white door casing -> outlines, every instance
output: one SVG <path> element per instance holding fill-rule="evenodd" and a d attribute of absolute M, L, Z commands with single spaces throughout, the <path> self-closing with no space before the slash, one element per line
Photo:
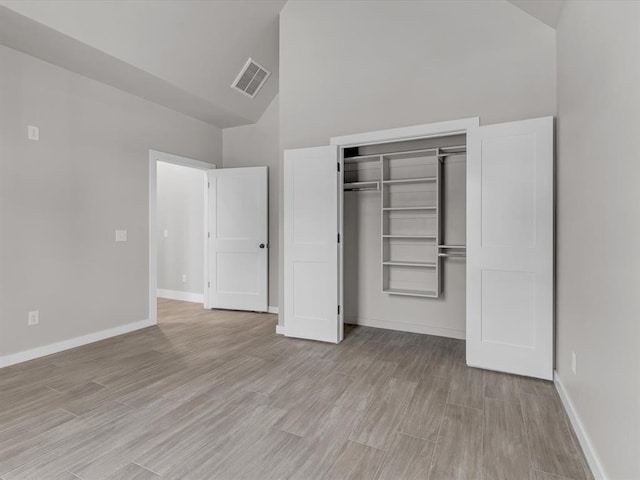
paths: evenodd
<path fill-rule="evenodd" d="M 209 190 L 209 236 L 207 244 L 208 256 L 208 278 L 209 284 L 206 288 L 206 308 L 217 308 L 266 312 L 268 308 L 268 190 L 267 167 L 217 169 L 208 171 Z"/>
<path fill-rule="evenodd" d="M 485 126 L 469 130 L 467 140 L 467 364 L 471 366 L 546 379 L 553 379 L 553 236 L 554 217 L 553 192 L 553 117 L 536 119 Z"/>
<path fill-rule="evenodd" d="M 338 249 L 340 176 L 338 170 L 338 147 L 333 145 L 318 147 L 288 150 L 284 152 L 284 315 L 285 336 L 337 343 L 343 339 L 342 315 L 338 313 L 339 297 L 339 260 Z"/>

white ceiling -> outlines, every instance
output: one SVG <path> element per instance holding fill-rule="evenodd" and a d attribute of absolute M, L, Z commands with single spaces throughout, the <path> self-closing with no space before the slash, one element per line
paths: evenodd
<path fill-rule="evenodd" d="M 554 29 L 557 27 L 561 11 L 565 0 L 508 0 L 513 4 Z"/>
<path fill-rule="evenodd" d="M 256 122 L 278 91 L 278 15 L 287 0 L 148 1 L 144 0 L 117 1 L 113 0 L 96 0 L 88 2 L 69 0 L 0 0 L 0 29 L 0 42 L 30 54 L 196 117 L 223 128 Z M 231 89 L 230 85 L 250 55 L 273 73 L 254 100 Z"/>
<path fill-rule="evenodd" d="M 278 92 L 278 55 L 279 45 L 278 16 L 287 0 L 183 0 L 159 1 L 137 0 L 96 0 L 88 1 L 66 0 L 0 0 L 0 43 L 220 127 L 224 128 L 256 122 Z M 231 84 L 249 56 L 273 73 L 254 100 L 231 89 Z M 555 29 L 564 0 L 508 0 L 514 5 Z"/>

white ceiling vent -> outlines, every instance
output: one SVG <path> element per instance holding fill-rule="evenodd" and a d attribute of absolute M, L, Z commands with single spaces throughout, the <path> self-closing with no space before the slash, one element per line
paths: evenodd
<path fill-rule="evenodd" d="M 231 86 L 231 87 L 252 98 L 256 97 L 255 96 L 271 74 L 270 72 L 250 58 L 249 58 Z"/>

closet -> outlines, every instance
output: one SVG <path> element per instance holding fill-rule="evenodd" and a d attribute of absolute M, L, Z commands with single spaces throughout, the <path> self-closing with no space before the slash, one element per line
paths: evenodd
<path fill-rule="evenodd" d="M 466 135 L 452 135 L 443 137 L 346 148 L 343 157 L 343 239 L 342 251 L 344 323 L 464 338 L 465 322 L 465 163 Z"/>
<path fill-rule="evenodd" d="M 475 118 L 331 138 L 331 145 L 285 151 L 284 164 L 284 335 L 338 343 L 344 338 L 344 323 L 466 339 L 468 365 L 543 378 L 552 378 L 553 354 L 553 118 L 544 118 L 484 126 Z"/>

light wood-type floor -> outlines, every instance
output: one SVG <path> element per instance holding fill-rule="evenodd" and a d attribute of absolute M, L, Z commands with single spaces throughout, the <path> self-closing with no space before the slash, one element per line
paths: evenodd
<path fill-rule="evenodd" d="M 3 480 L 94 479 L 150 480 L 163 478 L 216 479 L 387 479 L 580 480 L 592 478 L 551 383 L 469 368 L 464 364 L 464 341 L 361 327 L 350 328 L 343 343 L 337 346 L 276 336 L 274 315 L 204 310 L 197 304 L 160 300 L 158 326 L 0 370 L 0 475 Z"/>

